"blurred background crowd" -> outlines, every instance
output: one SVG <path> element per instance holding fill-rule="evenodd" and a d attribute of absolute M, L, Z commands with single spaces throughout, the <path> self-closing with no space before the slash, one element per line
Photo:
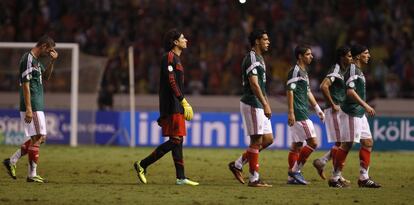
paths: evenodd
<path fill-rule="evenodd" d="M 267 29 L 271 42 L 271 50 L 265 58 L 267 66 L 268 80 L 268 93 L 272 96 L 283 96 L 287 72 L 295 62 L 293 55 L 293 49 L 299 42 L 311 45 L 314 55 L 314 61 L 309 70 L 312 88 L 319 98 L 319 84 L 333 63 L 335 48 L 341 45 L 359 43 L 369 46 L 372 58 L 368 68 L 364 70 L 367 82 L 367 90 L 369 98 L 414 98 L 414 92 L 414 21 L 414 1 L 405 0 L 248 0 L 244 5 L 235 0 L 196 1 L 192 0 L 4 0 L 0 2 L 0 41 L 10 41 L 25 42 L 35 41 L 46 32 L 58 42 L 76 42 L 80 44 L 82 52 L 94 55 L 108 57 L 100 88 L 102 95 L 128 92 L 128 69 L 127 46 L 134 45 L 136 93 L 157 94 L 159 80 L 160 58 L 163 53 L 162 44 L 163 35 L 169 28 L 180 28 L 189 41 L 188 48 L 181 57 L 186 72 L 185 93 L 196 95 L 239 95 L 241 91 L 241 62 L 248 49 L 247 35 L 254 28 L 258 27 Z"/>

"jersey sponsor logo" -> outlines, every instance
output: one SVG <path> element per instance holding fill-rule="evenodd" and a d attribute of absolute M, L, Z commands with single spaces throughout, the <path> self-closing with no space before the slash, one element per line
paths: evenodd
<path fill-rule="evenodd" d="M 170 64 L 168 67 L 168 71 L 171 72 L 173 71 L 173 68 Z"/>

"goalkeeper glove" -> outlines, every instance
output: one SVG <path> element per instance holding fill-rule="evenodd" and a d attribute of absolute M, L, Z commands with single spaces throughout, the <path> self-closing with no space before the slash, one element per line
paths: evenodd
<path fill-rule="evenodd" d="M 184 97 L 182 101 L 181 102 L 182 107 L 183 105 L 184 110 L 184 114 L 185 120 L 189 121 L 192 120 L 193 116 L 193 110 L 191 106 L 186 100 Z"/>

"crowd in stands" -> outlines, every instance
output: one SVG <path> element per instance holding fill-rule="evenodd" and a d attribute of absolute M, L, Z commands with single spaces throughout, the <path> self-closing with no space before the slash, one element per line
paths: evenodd
<path fill-rule="evenodd" d="M 255 27 L 265 28 L 269 32 L 271 47 L 269 54 L 265 56 L 268 76 L 268 91 L 271 96 L 283 96 L 287 72 L 294 63 L 293 48 L 301 42 L 311 45 L 314 55 L 314 60 L 309 71 L 312 89 L 317 91 L 321 80 L 334 61 L 334 49 L 341 45 L 359 43 L 369 46 L 372 58 L 368 67 L 365 71 L 369 98 L 384 97 L 382 98 L 414 97 L 414 6 L 414 1 L 405 0 L 248 0 L 244 5 L 235 0 L 196 1 L 192 0 L 122 0 L 118 1 L 104 0 L 6 0 L 0 2 L 0 41 L 35 41 L 46 32 L 59 42 L 78 42 L 83 52 L 108 58 L 101 85 L 101 93 L 128 93 L 128 69 L 127 46 L 134 45 L 135 79 L 137 93 L 157 93 L 159 80 L 160 58 L 163 52 L 162 47 L 163 34 L 169 29 L 175 27 L 181 29 L 189 41 L 188 48 L 182 55 L 182 61 L 186 72 L 185 92 L 194 95 L 238 95 L 241 91 L 241 62 L 248 49 L 247 34 Z"/>

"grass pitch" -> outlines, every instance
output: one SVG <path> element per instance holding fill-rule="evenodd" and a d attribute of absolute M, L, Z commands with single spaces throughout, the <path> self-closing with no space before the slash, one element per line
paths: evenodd
<path fill-rule="evenodd" d="M 260 170 L 261 178 L 267 182 L 273 184 L 273 188 L 251 188 L 236 181 L 227 167 L 228 162 L 237 158 L 244 150 L 236 149 L 184 149 L 186 175 L 196 181 L 200 182 L 200 186 L 196 187 L 174 185 L 175 181 L 175 171 L 170 153 L 147 169 L 148 185 L 139 184 L 133 168 L 133 162 L 147 156 L 154 148 L 96 147 L 86 147 L 72 148 L 64 146 L 56 146 L 46 145 L 41 147 L 41 156 L 38 168 L 38 173 L 50 181 L 46 184 L 26 183 L 25 178 L 27 171 L 27 160 L 26 156 L 19 161 L 17 169 L 18 180 L 14 180 L 9 177 L 3 167 L 0 170 L 0 204 L 156 204 L 310 204 L 314 205 L 321 204 L 414 204 L 414 156 L 412 152 L 373 152 L 371 163 L 370 175 L 384 186 L 379 189 L 364 189 L 358 188 L 356 182 L 358 175 L 358 153 L 354 151 L 350 153 L 343 175 L 352 181 L 352 188 L 340 189 L 329 188 L 326 181 L 321 180 L 310 162 L 317 157 L 321 156 L 323 152 L 319 151 L 312 154 L 303 171 L 305 178 L 311 182 L 309 186 L 286 185 L 287 173 L 287 151 L 263 151 L 260 156 Z M 0 146 L 0 160 L 7 158 L 16 150 L 18 146 Z M 246 178 L 248 166 L 244 167 Z M 330 164 L 327 168 L 327 175 L 331 168 Z"/>

